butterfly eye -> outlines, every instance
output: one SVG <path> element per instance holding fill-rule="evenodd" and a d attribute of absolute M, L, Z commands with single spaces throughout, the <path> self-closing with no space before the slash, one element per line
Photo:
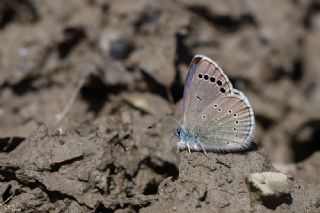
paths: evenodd
<path fill-rule="evenodd" d="M 209 76 L 208 75 L 204 75 L 204 79 L 207 80 L 209 79 Z"/>
<path fill-rule="evenodd" d="M 218 80 L 217 83 L 220 87 L 222 85 L 222 81 L 220 80 Z"/>
<path fill-rule="evenodd" d="M 215 78 L 214 77 L 210 77 L 210 82 L 215 82 Z"/>
<path fill-rule="evenodd" d="M 203 77 L 202 74 L 198 74 L 198 78 L 201 79 Z"/>
<path fill-rule="evenodd" d="M 220 88 L 220 90 L 223 94 L 224 93 L 227 91 L 223 88 Z"/>

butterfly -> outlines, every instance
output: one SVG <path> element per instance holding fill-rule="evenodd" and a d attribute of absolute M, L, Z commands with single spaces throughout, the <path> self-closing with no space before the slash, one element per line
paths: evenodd
<path fill-rule="evenodd" d="M 206 155 L 206 151 L 219 152 L 232 152 L 246 150 L 250 148 L 253 142 L 255 131 L 255 122 L 253 110 L 246 96 L 241 91 L 234 89 L 230 81 L 227 76 L 216 62 L 205 56 L 201 55 L 196 55 L 192 60 L 189 69 L 184 90 L 183 107 L 183 121 L 179 128 L 175 128 L 175 134 L 181 138 L 177 145 L 178 150 L 185 149 L 199 151 L 203 150 Z"/>

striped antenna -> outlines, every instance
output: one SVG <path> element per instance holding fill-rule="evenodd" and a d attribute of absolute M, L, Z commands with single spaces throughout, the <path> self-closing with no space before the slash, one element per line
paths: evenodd
<path fill-rule="evenodd" d="M 154 123 L 150 125 L 146 128 L 149 129 L 159 128 L 162 129 L 160 128 L 165 129 L 175 129 L 178 127 L 175 125 L 162 125 L 160 126 L 155 123 Z M 166 115 L 171 119 L 176 123 L 177 123 L 179 127 L 182 127 L 182 124 L 176 119 L 172 116 L 170 115 Z"/>

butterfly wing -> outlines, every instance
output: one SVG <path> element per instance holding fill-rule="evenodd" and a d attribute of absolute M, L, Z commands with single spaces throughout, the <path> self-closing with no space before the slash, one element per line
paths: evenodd
<path fill-rule="evenodd" d="M 233 88 L 227 76 L 223 72 L 219 65 L 207 57 L 200 55 L 196 55 L 193 59 L 191 63 L 187 77 L 185 89 L 184 94 L 184 101 L 183 105 L 184 109 L 183 118 L 183 126 L 185 129 L 189 129 L 198 114 L 207 106 L 213 102 L 219 97 L 227 96 L 233 94 Z"/>
<path fill-rule="evenodd" d="M 253 140 L 255 129 L 253 110 L 248 100 L 242 92 L 238 90 L 234 90 L 234 94 L 224 97 L 220 97 L 204 108 L 197 116 L 195 120 L 189 127 L 188 131 L 198 140 L 205 150 L 218 151 L 234 151 L 247 149 L 251 144 Z"/>

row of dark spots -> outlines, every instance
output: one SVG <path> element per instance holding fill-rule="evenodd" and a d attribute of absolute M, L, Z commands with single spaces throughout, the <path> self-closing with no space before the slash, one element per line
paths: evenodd
<path fill-rule="evenodd" d="M 220 92 L 224 93 L 227 91 L 222 87 L 220 86 L 222 86 L 222 82 L 223 81 L 219 80 L 216 81 L 216 78 L 211 76 L 210 78 L 208 75 L 204 74 L 206 75 L 204 75 L 200 73 L 198 75 L 199 80 L 200 79 L 208 80 L 212 83 L 216 82 L 218 86 L 221 87 L 220 90 Z"/>
<path fill-rule="evenodd" d="M 235 117 L 237 117 L 237 114 L 235 113 L 232 115 Z M 237 120 L 234 122 L 237 124 L 240 122 Z M 230 115 L 232 112 L 231 110 L 228 111 Z M 236 128 L 233 128 L 233 131 L 236 131 Z M 237 133 L 235 136 L 236 137 L 238 137 Z"/>
<path fill-rule="evenodd" d="M 228 111 L 229 114 L 232 114 L 232 110 L 230 108 Z M 219 106 L 216 104 L 214 104 L 214 108 L 217 108 Z M 237 117 L 237 114 L 235 113 L 232 115 L 235 117 Z M 222 110 L 223 109 L 219 108 L 218 111 L 221 112 Z"/>
<path fill-rule="evenodd" d="M 217 108 L 219 106 L 216 104 L 214 104 L 214 108 Z M 229 108 L 228 113 L 231 114 L 232 112 L 231 108 L 230 110 Z M 220 112 L 223 110 L 220 108 L 218 108 L 218 111 Z M 237 114 L 235 113 L 232 115 L 235 117 L 237 117 Z M 237 120 L 234 122 L 237 124 L 240 122 Z M 233 131 L 236 131 L 236 128 L 233 128 Z M 238 137 L 237 133 L 235 136 L 236 137 Z"/>

